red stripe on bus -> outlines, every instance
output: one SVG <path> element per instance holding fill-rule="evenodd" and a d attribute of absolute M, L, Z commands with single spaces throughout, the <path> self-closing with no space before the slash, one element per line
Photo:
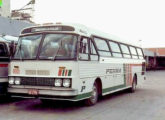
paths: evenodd
<path fill-rule="evenodd" d="M 62 76 L 62 69 L 59 69 L 58 74 L 58 76 Z"/>
<path fill-rule="evenodd" d="M 68 72 L 68 70 L 65 71 L 65 76 L 67 76 Z"/>
<path fill-rule="evenodd" d="M 125 72 L 126 76 L 126 86 L 128 86 L 132 85 L 133 80 L 132 76 L 133 78 L 132 73 L 132 67 L 138 66 L 142 66 L 142 64 L 125 64 L 125 68 L 126 72 L 125 70 L 126 74 Z"/>
<path fill-rule="evenodd" d="M 132 65 L 130 65 L 130 85 L 132 85 Z"/>
<path fill-rule="evenodd" d="M 130 70 L 131 74 L 130 81 L 131 79 L 130 84 L 131 86 L 133 81 L 132 71 L 132 67 L 138 66 L 142 66 L 142 64 L 130 64 L 131 72 Z"/>
<path fill-rule="evenodd" d="M 0 67 L 8 67 L 8 64 L 0 64 Z"/>
<path fill-rule="evenodd" d="M 142 64 L 129 64 L 132 66 L 142 66 Z"/>
<path fill-rule="evenodd" d="M 127 87 L 129 84 L 129 65 L 127 63 L 126 68 L 127 72 L 126 70 L 127 77 Z"/>

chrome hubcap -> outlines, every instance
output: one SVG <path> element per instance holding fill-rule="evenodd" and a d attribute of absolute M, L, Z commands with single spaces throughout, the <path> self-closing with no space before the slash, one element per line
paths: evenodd
<path fill-rule="evenodd" d="M 97 100 L 98 93 L 97 90 L 96 86 L 94 85 L 92 89 L 91 100 L 94 104 Z"/>

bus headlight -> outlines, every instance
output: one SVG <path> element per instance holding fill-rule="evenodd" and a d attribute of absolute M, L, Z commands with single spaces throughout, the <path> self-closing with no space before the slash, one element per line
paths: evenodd
<path fill-rule="evenodd" d="M 14 78 L 13 77 L 9 77 L 9 84 L 12 84 L 10 85 L 14 84 Z"/>
<path fill-rule="evenodd" d="M 20 78 L 16 77 L 15 79 L 15 83 L 16 85 L 20 85 Z"/>
<path fill-rule="evenodd" d="M 71 80 L 69 79 L 63 79 L 63 86 L 66 87 L 70 87 L 71 85 Z"/>
<path fill-rule="evenodd" d="M 62 85 L 62 79 L 55 79 L 55 81 L 54 85 L 58 87 L 61 87 Z"/>

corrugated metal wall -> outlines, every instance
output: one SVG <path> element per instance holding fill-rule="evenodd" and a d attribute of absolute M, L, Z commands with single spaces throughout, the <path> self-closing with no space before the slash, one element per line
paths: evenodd
<path fill-rule="evenodd" d="M 5 35 L 15 36 L 19 36 L 20 33 L 22 29 L 30 26 L 31 26 L 35 25 L 30 23 L 17 20 L 13 20 L 8 18 L 0 17 L 0 35 L 4 34 Z"/>

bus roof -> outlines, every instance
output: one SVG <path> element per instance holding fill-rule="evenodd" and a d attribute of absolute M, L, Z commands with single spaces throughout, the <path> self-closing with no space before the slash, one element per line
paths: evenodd
<path fill-rule="evenodd" d="M 37 32 L 50 31 L 58 31 L 62 32 L 60 31 L 71 33 L 75 33 L 85 36 L 89 37 L 94 36 L 95 36 L 111 40 L 118 42 L 135 46 L 140 46 L 138 42 L 135 42 L 133 43 L 127 40 L 123 39 L 121 39 L 121 38 L 114 35 L 99 31 L 100 30 L 93 29 L 81 24 L 70 23 L 66 23 L 62 24 L 63 23 L 58 23 L 56 24 L 52 24 L 40 25 L 27 28 L 24 29 L 21 33 L 21 34 L 25 34 Z"/>

